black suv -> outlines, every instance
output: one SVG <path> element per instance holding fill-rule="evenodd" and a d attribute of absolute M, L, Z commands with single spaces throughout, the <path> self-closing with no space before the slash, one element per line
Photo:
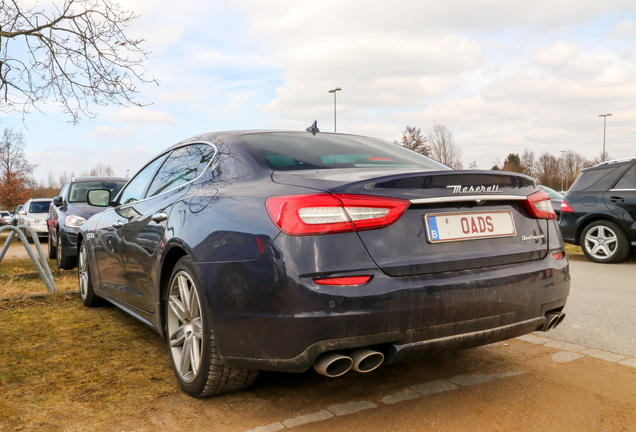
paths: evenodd
<path fill-rule="evenodd" d="M 103 210 L 103 208 L 89 205 L 86 201 L 87 192 L 92 189 L 109 189 L 115 197 L 128 180 L 124 178 L 114 177 L 93 177 L 70 178 L 64 185 L 58 196 L 53 199 L 53 203 L 50 207 L 47 221 L 48 227 L 48 252 L 49 258 L 57 260 L 58 269 L 69 269 L 75 267 L 77 255 L 77 235 L 79 227 L 92 215 Z"/>
<path fill-rule="evenodd" d="M 561 215 L 559 224 L 564 241 L 581 246 L 584 253 L 590 260 L 600 263 L 615 263 L 624 260 L 636 244 L 636 158 L 605 162 L 584 170 L 565 195 L 561 207 Z"/>

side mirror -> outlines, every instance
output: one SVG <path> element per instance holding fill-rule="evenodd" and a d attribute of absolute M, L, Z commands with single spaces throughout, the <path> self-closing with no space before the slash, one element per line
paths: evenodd
<path fill-rule="evenodd" d="M 63 198 L 60 196 L 56 196 L 58 197 L 53 198 L 53 204 L 57 207 L 61 207 L 63 204 Z"/>
<path fill-rule="evenodd" d="M 26 215 L 26 212 L 23 210 L 21 210 L 17 213 L 20 215 Z"/>
<path fill-rule="evenodd" d="M 86 198 L 88 204 L 92 206 L 103 207 L 107 207 L 110 202 L 110 190 L 106 189 L 93 189 L 88 191 Z"/>

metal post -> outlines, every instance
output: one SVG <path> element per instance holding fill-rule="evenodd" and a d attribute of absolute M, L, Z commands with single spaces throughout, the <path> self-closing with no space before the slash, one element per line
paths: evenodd
<path fill-rule="evenodd" d="M 336 92 L 343 90 L 339 87 L 334 88 L 336 89 L 332 89 L 327 92 L 332 93 L 333 93 L 334 97 L 334 132 L 337 132 L 336 110 Z"/>
<path fill-rule="evenodd" d="M 604 123 L 603 142 L 603 146 L 602 161 L 600 162 L 604 162 L 606 157 L 605 149 L 606 135 L 606 120 L 607 116 L 612 116 L 612 113 L 604 114 L 598 116 L 604 118 Z"/>

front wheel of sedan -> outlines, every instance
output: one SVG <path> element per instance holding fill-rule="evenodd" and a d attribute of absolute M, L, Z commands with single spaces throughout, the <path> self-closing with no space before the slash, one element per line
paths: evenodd
<path fill-rule="evenodd" d="M 47 241 L 48 247 L 48 258 L 51 259 L 56 259 L 57 253 L 56 247 L 53 245 L 51 233 L 49 231 L 48 236 L 48 243 Z"/>
<path fill-rule="evenodd" d="M 630 251 L 630 244 L 626 236 L 620 227 L 615 223 L 608 221 L 596 221 L 587 226 L 582 232 L 580 242 L 583 251 L 587 258 L 594 262 L 601 263 L 616 263 L 625 259 Z"/>
<path fill-rule="evenodd" d="M 56 257 L 57 265 L 59 270 L 72 269 L 74 265 L 73 260 L 66 255 L 62 246 L 62 241 L 60 233 L 59 234 L 59 230 L 56 235 L 56 240 L 57 245 L 56 250 Z"/>
<path fill-rule="evenodd" d="M 203 296 L 201 278 L 189 257 L 184 257 L 179 260 L 172 273 L 165 312 L 167 336 L 174 372 L 182 389 L 191 396 L 202 398 L 246 388 L 252 384 L 258 372 L 233 368 L 224 363 L 217 352 L 214 333 L 211 326 L 211 313 L 202 300 Z"/>
<path fill-rule="evenodd" d="M 80 246 L 78 257 L 78 275 L 80 294 L 82 300 L 85 306 L 90 307 L 95 307 L 102 304 L 102 300 L 94 292 L 90 272 L 90 268 L 85 242 L 82 242 Z"/>

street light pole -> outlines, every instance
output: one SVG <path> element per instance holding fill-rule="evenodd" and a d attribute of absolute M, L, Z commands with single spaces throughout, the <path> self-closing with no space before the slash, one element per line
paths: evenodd
<path fill-rule="evenodd" d="M 562 179 L 561 192 L 564 191 L 564 179 L 565 175 L 564 162 L 564 152 L 565 154 L 566 150 L 560 150 L 561 154 L 561 165 Z"/>
<path fill-rule="evenodd" d="M 604 118 L 604 123 L 603 142 L 603 146 L 602 161 L 600 162 L 604 162 L 606 157 L 605 150 L 606 129 L 606 119 L 608 116 L 612 116 L 613 115 L 610 113 L 606 114 L 602 114 L 598 116 Z"/>
<path fill-rule="evenodd" d="M 332 89 L 327 92 L 332 93 L 333 93 L 334 97 L 334 132 L 337 132 L 336 123 L 336 92 L 343 90 L 339 87 L 334 88 L 336 89 Z"/>

